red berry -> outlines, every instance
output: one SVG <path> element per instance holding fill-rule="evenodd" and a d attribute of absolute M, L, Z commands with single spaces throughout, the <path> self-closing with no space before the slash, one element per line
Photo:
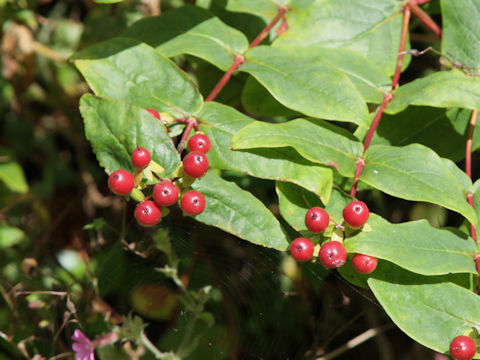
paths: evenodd
<path fill-rule="evenodd" d="M 206 153 L 210 150 L 211 146 L 211 142 L 208 136 L 202 133 L 197 133 L 189 139 L 188 143 L 188 147 L 190 151 L 199 151 L 205 153 Z"/>
<path fill-rule="evenodd" d="M 108 181 L 108 186 L 112 192 L 118 195 L 128 195 L 133 190 L 134 186 L 134 179 L 133 175 L 129 172 L 125 170 L 119 169 L 110 174 Z"/>
<path fill-rule="evenodd" d="M 207 171 L 209 167 L 209 163 L 206 155 L 202 152 L 197 151 L 193 151 L 186 156 L 183 160 L 183 167 L 185 174 L 193 178 L 199 178 L 203 176 Z"/>
<path fill-rule="evenodd" d="M 343 217 L 345 221 L 350 227 L 355 228 L 359 228 L 363 226 L 367 221 L 369 217 L 369 210 L 367 206 L 364 202 L 360 201 L 352 201 L 344 208 L 343 213 Z"/>
<path fill-rule="evenodd" d="M 458 336 L 451 341 L 450 346 L 450 355 L 456 360 L 468 360 L 472 359 L 476 352 L 476 347 L 475 343 L 471 337 L 462 335 L 463 336 Z"/>
<path fill-rule="evenodd" d="M 173 183 L 169 180 L 164 180 L 154 186 L 153 191 L 153 197 L 156 203 L 160 206 L 169 206 L 174 204 L 177 202 L 179 195 L 179 188 Z"/>
<path fill-rule="evenodd" d="M 294 259 L 298 261 L 308 261 L 312 259 L 314 250 L 314 246 L 312 242 L 306 238 L 300 237 L 293 240 L 290 246 L 290 252 Z"/>
<path fill-rule="evenodd" d="M 138 147 L 133 151 L 131 159 L 133 165 L 137 168 L 142 169 L 149 165 L 149 164 L 151 160 L 151 156 L 148 150 L 142 147 Z"/>
<path fill-rule="evenodd" d="M 376 269 L 378 261 L 377 258 L 371 256 L 360 254 L 354 254 L 352 258 L 352 262 L 353 266 L 358 273 L 363 274 L 369 274 L 371 273 Z"/>
<path fill-rule="evenodd" d="M 328 241 L 321 246 L 319 253 L 319 259 L 323 266 L 327 268 L 337 268 L 342 266 L 345 264 L 347 257 L 347 253 L 345 248 L 341 242 L 335 241 Z"/>
<path fill-rule="evenodd" d="M 160 120 L 161 118 L 160 114 L 155 110 L 150 108 L 146 108 L 148 109 L 144 109 L 147 111 L 156 118 Z"/>
<path fill-rule="evenodd" d="M 186 213 L 190 215 L 197 215 L 201 213 L 205 208 L 206 202 L 204 196 L 200 191 L 192 190 L 185 193 L 182 198 L 180 205 L 182 210 Z"/>
<path fill-rule="evenodd" d="M 161 219 L 161 210 L 154 201 L 146 200 L 139 203 L 134 211 L 134 215 L 140 225 L 147 227 L 153 226 L 159 223 Z"/>
<path fill-rule="evenodd" d="M 315 233 L 319 233 L 324 231 L 328 227 L 329 223 L 329 214 L 323 209 L 319 207 L 314 207 L 309 209 L 305 217 L 305 223 L 309 231 Z"/>

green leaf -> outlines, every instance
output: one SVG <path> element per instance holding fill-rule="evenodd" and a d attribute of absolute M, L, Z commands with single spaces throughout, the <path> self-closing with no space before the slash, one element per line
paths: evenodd
<path fill-rule="evenodd" d="M 218 103 L 207 102 L 198 117 L 201 122 L 200 129 L 211 139 L 212 147 L 208 154 L 210 166 L 221 169 L 238 171 L 253 176 L 261 178 L 292 182 L 304 187 L 318 195 L 326 204 L 329 200 L 333 178 L 331 169 L 311 162 L 303 158 L 293 148 L 255 149 L 244 151 L 230 151 L 230 143 L 233 135 L 242 128 L 255 121 L 230 107 Z"/>
<path fill-rule="evenodd" d="M 250 192 L 243 190 L 235 184 L 224 180 L 212 171 L 209 171 L 205 176 L 193 183 L 192 188 L 199 191 L 205 196 L 206 202 L 206 209 L 194 218 L 203 223 L 217 227 L 252 243 L 272 248 L 283 251 L 287 248 L 289 244 L 285 235 L 278 221 L 262 202 L 253 196 Z"/>
<path fill-rule="evenodd" d="M 474 241 L 459 231 L 434 228 L 425 220 L 396 224 L 392 224 L 371 212 L 368 223 L 370 228 L 344 240 L 344 244 L 348 253 L 361 253 L 390 261 L 410 271 L 425 275 L 439 275 L 451 273 L 476 273 L 474 259 L 476 248 Z"/>
<path fill-rule="evenodd" d="M 403 147 L 395 147 L 380 145 L 370 146 L 365 155 L 366 164 L 361 175 L 360 180 L 390 195 L 408 200 L 429 202 L 443 206 L 448 209 L 456 211 L 463 215 L 472 223 L 477 224 L 476 215 L 467 202 L 463 191 L 464 183 L 460 184 L 456 172 L 452 171 L 438 155 L 430 149 L 418 144 L 413 144 Z"/>
<path fill-rule="evenodd" d="M 477 217 L 478 218 L 480 218 L 480 179 L 478 179 L 474 184 L 472 189 L 474 204 L 473 208 L 474 207 Z M 480 235 L 480 222 L 478 223 L 476 227 L 478 235 L 479 233 Z"/>
<path fill-rule="evenodd" d="M 361 95 L 348 77 L 326 58 L 321 55 L 321 50 L 301 47 L 282 47 L 274 48 L 267 46 L 260 46 L 250 50 L 247 54 L 245 63 L 239 69 L 251 74 L 281 103 L 287 107 L 313 117 L 342 121 L 347 121 L 366 126 L 368 121 L 368 111 L 365 103 Z"/>
<path fill-rule="evenodd" d="M 170 57 L 182 54 L 189 54 L 203 59 L 226 71 L 233 63 L 235 54 L 243 54 L 248 48 L 248 40 L 241 32 L 227 25 L 207 10 L 192 6 L 184 6 L 184 7 L 166 12 L 159 16 L 145 18 L 132 25 L 123 35 L 143 41 L 155 48 L 165 56 Z"/>
<path fill-rule="evenodd" d="M 6 249 L 10 247 L 14 246 L 20 243 L 26 237 L 23 231 L 15 227 L 0 223 L 0 249 Z"/>
<path fill-rule="evenodd" d="M 460 2 L 456 1 L 441 0 L 442 20 L 442 53 L 452 60 L 468 67 L 473 67 L 473 69 L 466 69 L 469 71 L 478 72 L 480 65 L 480 38 L 478 24 L 478 20 L 480 17 L 480 7 L 477 0 L 465 0 Z"/>
<path fill-rule="evenodd" d="M 242 104 L 247 112 L 247 113 L 259 116 L 273 117 L 274 116 L 302 116 L 299 112 L 290 109 L 284 106 L 280 103 L 253 77 L 249 77 L 246 82 L 242 92 Z"/>
<path fill-rule="evenodd" d="M 398 88 L 393 93 L 393 99 L 386 108 L 386 112 L 392 114 L 398 113 L 406 108 L 410 105 L 420 105 L 444 108 L 455 107 L 465 108 L 473 110 L 480 109 L 480 79 L 468 76 L 459 70 L 454 69 L 449 71 L 439 71 L 425 77 L 417 79 Z"/>
<path fill-rule="evenodd" d="M 325 208 L 329 215 L 336 223 L 343 223 L 343 209 L 353 198 L 335 188 L 332 191 L 330 200 L 326 208 L 316 195 L 307 190 L 292 183 L 276 182 L 276 191 L 279 201 L 279 209 L 282 216 L 292 227 L 303 235 L 310 236 L 313 234 L 307 230 L 305 223 L 305 216 L 308 210 L 313 207 L 320 207 Z"/>
<path fill-rule="evenodd" d="M 74 55 L 73 60 L 77 67 L 86 79 L 89 85 L 97 95 L 118 99 L 143 108 L 152 108 L 160 112 L 166 112 L 175 117 L 183 118 L 198 111 L 202 105 L 202 98 L 188 76 L 166 57 L 149 46 L 134 39 L 116 38 L 92 46 Z"/>
<path fill-rule="evenodd" d="M 366 102 L 375 103 L 381 103 L 383 100 L 384 93 L 389 92 L 391 85 L 391 80 L 384 71 L 376 62 L 371 61 L 358 52 L 347 49 L 336 49 L 322 48 L 318 47 L 318 51 L 336 66 L 341 71 L 346 74 L 357 88 Z M 316 49 L 316 47 L 309 47 L 309 49 Z"/>
<path fill-rule="evenodd" d="M 180 164 L 180 157 L 167 133 L 166 128 L 162 123 L 143 109 L 129 105 L 117 100 L 101 98 L 87 94 L 80 99 L 80 110 L 84 120 L 86 137 L 90 142 L 100 164 L 110 173 L 118 169 L 127 169 L 133 172 L 134 168 L 131 162 L 131 155 L 134 149 L 141 146 L 149 150 L 153 160 L 163 166 L 167 175 L 171 175 Z"/>
<path fill-rule="evenodd" d="M 289 25 L 289 30 L 274 42 L 274 46 L 295 45 L 303 46 L 320 45 L 324 47 L 339 48 L 345 48 L 357 51 L 370 59 L 374 59 L 376 63 L 390 76 L 394 73 L 401 34 L 402 22 L 402 0 L 352 0 L 347 2 L 335 0 L 317 0 L 304 10 L 287 14 L 287 21 Z M 406 57 L 405 61 L 407 66 L 410 57 Z"/>
<path fill-rule="evenodd" d="M 406 271 L 391 264 L 384 262 L 384 266 L 377 268 L 368 281 L 370 287 L 377 299 L 390 317 L 399 328 L 414 340 L 425 346 L 442 353 L 447 353 L 452 339 L 474 328 L 480 331 L 480 297 L 474 293 L 464 288 L 439 277 L 428 277 Z M 475 358 L 479 358 L 478 351 Z"/>
<path fill-rule="evenodd" d="M 362 145 L 349 132 L 342 128 L 337 127 L 324 121 L 318 120 L 298 119 L 279 124 L 274 124 L 262 122 L 256 122 L 249 125 L 238 132 L 232 139 L 231 146 L 234 149 L 238 149 L 292 147 L 301 155 L 310 161 L 330 166 L 335 166 L 342 175 L 353 177 L 356 165 L 355 164 L 356 158 L 360 156 L 362 152 Z"/>
<path fill-rule="evenodd" d="M 15 161 L 13 156 L 13 152 L 6 148 L 0 147 L 0 180 L 5 184 L 7 188 L 13 192 L 20 193 L 27 193 L 29 189 L 28 183 L 27 183 L 24 172 L 21 166 Z"/>
<path fill-rule="evenodd" d="M 443 109 L 430 107 L 410 106 L 407 111 L 403 111 L 397 114 L 393 115 L 384 114 L 372 140 L 372 144 L 380 144 L 398 146 L 402 146 L 414 143 L 418 143 L 429 147 L 435 151 L 439 156 L 448 158 L 454 161 L 461 161 L 465 156 L 465 147 L 468 131 L 471 111 L 463 109 Z M 480 148 L 480 131 L 476 129 L 473 136 L 473 150 Z M 475 126 L 480 128 L 480 123 Z"/>

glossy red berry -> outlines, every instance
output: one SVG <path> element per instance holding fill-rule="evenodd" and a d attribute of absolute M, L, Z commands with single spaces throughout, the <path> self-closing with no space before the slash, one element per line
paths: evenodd
<path fill-rule="evenodd" d="M 476 352 L 476 347 L 475 343 L 471 337 L 462 335 L 454 338 L 450 344 L 450 355 L 456 360 L 468 360 L 472 359 Z"/>
<path fill-rule="evenodd" d="M 202 152 L 197 151 L 193 151 L 186 156 L 183 160 L 183 167 L 185 174 L 193 178 L 199 178 L 203 176 L 207 171 L 209 167 L 209 163 L 206 155 Z"/>
<path fill-rule="evenodd" d="M 343 217 L 345 221 L 350 227 L 355 228 L 359 228 L 363 226 L 367 221 L 369 217 L 369 210 L 367 206 L 364 202 L 360 201 L 352 201 L 344 208 L 343 213 Z"/>
<path fill-rule="evenodd" d="M 324 231 L 328 227 L 329 223 L 329 214 L 323 209 L 319 207 L 313 207 L 307 211 L 305 218 L 305 223 L 309 231 L 315 233 L 319 233 Z"/>
<path fill-rule="evenodd" d="M 337 241 L 328 241 L 321 246 L 319 253 L 319 259 L 323 266 L 327 268 L 337 268 L 342 266 L 345 264 L 347 257 L 347 253 L 345 248 L 343 244 Z"/>
<path fill-rule="evenodd" d="M 125 170 L 119 169 L 110 174 L 108 181 L 108 186 L 112 192 L 118 195 L 128 195 L 133 190 L 134 186 L 134 179 L 133 175 L 129 172 Z"/>
<path fill-rule="evenodd" d="M 169 180 L 164 180 L 154 186 L 153 191 L 153 197 L 156 203 L 160 206 L 170 206 L 176 203 L 178 199 L 179 195 L 179 188 L 173 183 Z"/>
<path fill-rule="evenodd" d="M 205 153 L 206 153 L 210 150 L 211 146 L 211 142 L 208 136 L 202 133 L 197 133 L 189 139 L 188 143 L 188 147 L 190 151 L 199 151 Z"/>
<path fill-rule="evenodd" d="M 131 158 L 132 164 L 137 168 L 142 169 L 149 165 L 149 164 L 151 160 L 151 156 L 148 150 L 142 147 L 137 147 L 133 152 Z"/>
<path fill-rule="evenodd" d="M 161 210 L 154 201 L 148 200 L 144 200 L 138 204 L 134 212 L 134 215 L 140 225 L 147 227 L 153 226 L 159 223 L 161 219 Z"/>
<path fill-rule="evenodd" d="M 192 190 L 185 193 L 182 198 L 180 205 L 182 210 L 186 213 L 190 215 L 197 215 L 201 213 L 205 209 L 206 203 L 205 198 L 201 192 L 194 190 Z"/>
<path fill-rule="evenodd" d="M 314 246 L 312 242 L 306 238 L 300 237 L 293 240 L 290 246 L 290 252 L 294 259 L 301 262 L 308 261 L 312 259 L 314 250 Z"/>
<path fill-rule="evenodd" d="M 354 254 L 352 258 L 352 263 L 354 268 L 358 273 L 363 274 L 370 274 L 376 269 L 378 262 L 377 258 L 371 256 L 360 254 Z"/>
<path fill-rule="evenodd" d="M 155 110 L 150 108 L 147 108 L 146 111 L 147 111 L 156 118 L 160 120 L 161 118 L 161 117 L 158 111 Z"/>

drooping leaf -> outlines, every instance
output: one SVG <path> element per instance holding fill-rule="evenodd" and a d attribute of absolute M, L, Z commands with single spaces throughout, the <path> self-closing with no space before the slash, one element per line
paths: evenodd
<path fill-rule="evenodd" d="M 441 0 L 442 20 L 442 53 L 452 60 L 461 64 L 466 67 L 466 70 L 477 74 L 480 69 L 480 47 L 478 21 L 480 17 L 480 7 L 478 1 L 474 0 L 455 1 Z"/>
<path fill-rule="evenodd" d="M 410 106 L 407 111 L 403 111 L 397 114 L 393 115 L 384 114 L 372 140 L 372 144 L 380 144 L 398 146 L 402 146 L 414 143 L 418 143 L 429 147 L 435 151 L 439 156 L 448 158 L 454 161 L 462 160 L 465 156 L 465 146 L 469 127 L 469 123 L 471 111 L 457 108 L 447 110 L 439 108 L 414 106 Z M 475 130 L 473 136 L 473 150 L 480 148 L 480 131 Z M 480 124 L 476 125 L 480 128 Z"/>
<path fill-rule="evenodd" d="M 279 47 L 259 46 L 249 51 L 246 56 L 246 61 L 239 70 L 250 73 L 271 93 L 274 98 L 287 107 L 307 115 L 324 119 L 353 122 L 357 124 L 366 126 L 368 121 L 368 111 L 365 103 L 360 93 L 349 78 L 322 54 L 320 49 L 300 47 Z"/>
<path fill-rule="evenodd" d="M 113 98 L 144 108 L 152 108 L 160 112 L 166 112 L 175 117 L 183 118 L 198 111 L 202 105 L 202 98 L 188 76 L 166 57 L 144 43 L 129 38 L 115 38 L 87 48 L 74 55 L 73 60 L 77 67 L 86 79 L 89 85 L 97 95 Z"/>
<path fill-rule="evenodd" d="M 329 200 L 332 184 L 332 169 L 311 162 L 303 158 L 292 148 L 253 149 L 245 151 L 230 151 L 230 143 L 234 134 L 247 125 L 256 121 L 227 106 L 218 103 L 207 102 L 198 117 L 201 122 L 200 129 L 211 139 L 212 148 L 208 154 L 211 167 L 242 172 L 257 177 L 296 183 L 317 194 L 326 204 Z"/>
<path fill-rule="evenodd" d="M 227 25 L 207 10 L 193 6 L 186 6 L 166 12 L 159 16 L 145 18 L 132 25 L 122 36 L 131 37 L 145 42 L 166 56 L 171 57 L 181 54 L 188 54 L 196 56 L 205 60 L 225 71 L 233 64 L 235 54 L 242 54 L 248 49 L 248 40 L 241 32 Z"/>
<path fill-rule="evenodd" d="M 348 253 L 360 253 L 384 259 L 394 263 L 410 271 L 425 275 L 441 275 L 451 273 L 460 273 L 465 272 L 476 273 L 475 264 L 473 259 L 476 249 L 474 241 L 459 231 L 434 228 L 425 220 L 396 224 L 392 224 L 371 212 L 368 222 L 370 228 L 344 240 L 344 244 Z"/>
<path fill-rule="evenodd" d="M 471 109 L 480 109 L 480 79 L 468 76 L 459 70 L 455 69 L 448 71 L 439 71 L 425 77 L 417 79 L 398 88 L 393 93 L 393 99 L 386 108 L 386 113 L 395 114 L 405 109 L 410 105 L 416 105 L 437 107 L 444 108 L 457 107 Z"/>
<path fill-rule="evenodd" d="M 230 146 L 235 149 L 270 148 L 276 148 L 290 146 L 294 148 L 300 155 L 313 162 L 336 167 L 342 175 L 353 177 L 355 169 L 355 162 L 357 157 L 361 155 L 362 151 L 362 145 L 346 130 L 320 120 L 298 119 L 279 124 L 274 124 L 262 122 L 256 122 L 249 125 L 238 132 L 233 138 Z"/>
<path fill-rule="evenodd" d="M 480 331 L 480 297 L 474 293 L 462 287 L 448 281 L 444 278 L 435 276 L 427 277 L 407 271 L 387 262 L 382 262 L 369 279 L 368 283 L 375 296 L 390 317 L 399 328 L 414 340 L 425 346 L 442 353 L 448 353 L 450 342 L 456 337 L 474 328 Z M 474 358 L 480 358 L 478 352 Z"/>
<path fill-rule="evenodd" d="M 80 110 L 84 120 L 86 137 L 90 142 L 100 164 L 110 173 L 118 169 L 134 170 L 131 160 L 131 155 L 134 149 L 141 146 L 149 150 L 153 160 L 163 166 L 167 175 L 171 175 L 180 163 L 180 158 L 168 134 L 164 125 L 145 110 L 117 100 L 101 98 L 87 94 L 82 97 L 80 103 Z"/>
<path fill-rule="evenodd" d="M 4 183 L 8 189 L 14 192 L 20 193 L 24 193 L 28 192 L 29 188 L 28 184 L 26 180 L 24 172 L 22 168 L 19 163 L 15 161 L 14 157 L 13 152 L 6 148 L 0 147 L 0 181 Z"/>
<path fill-rule="evenodd" d="M 303 46 L 320 45 L 326 47 L 351 49 L 360 52 L 369 59 L 373 59 L 388 75 L 392 75 L 394 72 L 401 34 L 402 20 L 402 0 L 353 0 L 346 2 L 335 0 L 316 0 L 308 8 L 297 12 L 287 13 L 287 19 L 289 26 L 289 30 L 274 42 L 274 46 L 295 45 Z M 409 57 L 405 57 L 405 65 L 408 65 Z"/>
<path fill-rule="evenodd" d="M 437 154 L 430 149 L 418 144 L 413 144 L 403 147 L 396 147 L 381 145 L 370 146 L 365 155 L 366 164 L 361 175 L 360 180 L 390 195 L 409 200 L 430 202 L 458 212 L 465 216 L 469 221 L 476 224 L 477 220 L 474 212 L 467 202 L 463 190 L 464 184 L 460 184 L 457 177 Z"/>
<path fill-rule="evenodd" d="M 224 180 L 212 171 L 209 171 L 205 176 L 193 183 L 192 188 L 201 192 L 206 197 L 206 209 L 194 218 L 203 223 L 217 227 L 225 231 L 233 234 L 252 243 L 276 249 L 282 251 L 286 249 L 289 244 L 283 231 L 278 221 L 268 209 L 256 198 L 249 192 L 242 189 L 235 184 Z"/>
<path fill-rule="evenodd" d="M 276 182 L 276 191 L 279 201 L 279 209 L 282 216 L 294 229 L 300 232 L 304 235 L 312 235 L 307 229 L 305 223 L 305 216 L 308 210 L 313 207 L 324 207 L 331 219 L 338 223 L 343 222 L 343 208 L 352 200 L 348 195 L 335 188 L 332 191 L 330 200 L 325 208 L 317 196 L 309 191 L 302 188 L 294 184 L 282 182 Z"/>

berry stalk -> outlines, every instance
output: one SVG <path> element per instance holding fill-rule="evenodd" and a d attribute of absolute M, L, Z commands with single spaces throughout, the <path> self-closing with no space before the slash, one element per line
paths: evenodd
<path fill-rule="evenodd" d="M 408 6 L 411 10 L 414 15 L 426 26 L 434 32 L 439 39 L 441 39 L 442 34 L 442 30 L 428 14 L 417 5 L 420 4 L 427 2 L 425 1 L 409 1 Z"/>
<path fill-rule="evenodd" d="M 393 97 L 392 93 L 398 84 L 400 77 L 405 51 L 406 40 L 408 33 L 408 27 L 410 22 L 411 12 L 408 2 L 403 11 L 403 19 L 400 43 L 395 73 L 392 81 L 392 85 L 390 91 L 384 95 L 383 101 L 378 110 L 365 138 L 362 158 L 358 159 L 356 165 L 357 165 L 354 177 L 352 188 L 350 194 L 351 196 L 355 197 L 357 188 L 358 180 L 366 163 L 363 158 L 370 144 L 374 134 L 381 120 L 384 110 Z"/>
<path fill-rule="evenodd" d="M 465 163 L 465 171 L 471 180 L 472 179 L 471 162 L 472 145 L 473 141 L 473 135 L 477 117 L 478 115 L 478 110 L 473 110 L 471 115 L 467 140 L 466 144 Z M 476 229 L 474 225 L 470 224 L 471 235 L 477 245 L 477 238 Z M 470 205 L 474 208 L 473 195 L 471 193 L 467 195 L 467 200 Z"/>

